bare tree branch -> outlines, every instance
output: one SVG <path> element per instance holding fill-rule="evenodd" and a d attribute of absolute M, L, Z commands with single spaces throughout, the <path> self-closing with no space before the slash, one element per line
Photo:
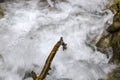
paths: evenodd
<path fill-rule="evenodd" d="M 41 74 L 37 77 L 35 72 L 32 71 L 31 73 L 34 80 L 44 80 L 46 78 L 47 74 L 50 74 L 48 72 L 51 68 L 50 67 L 53 59 L 60 46 L 62 45 L 64 51 L 65 50 L 67 49 L 67 45 L 68 44 L 64 43 L 62 36 L 60 39 L 55 45 L 49 55 L 42 70 Z"/>

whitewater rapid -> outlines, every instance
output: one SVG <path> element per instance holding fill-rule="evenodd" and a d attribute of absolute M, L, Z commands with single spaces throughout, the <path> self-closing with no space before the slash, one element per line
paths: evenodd
<path fill-rule="evenodd" d="M 40 73 L 47 57 L 52 49 L 54 45 L 59 39 L 61 36 L 63 37 L 65 42 L 67 42 L 68 48 L 66 51 L 62 51 L 61 47 L 57 53 L 57 54 L 53 60 L 51 68 L 50 75 L 48 75 L 46 80 L 97 80 L 98 78 L 105 77 L 108 72 L 109 71 L 110 71 L 113 66 L 114 65 L 108 64 L 107 64 L 109 59 L 107 59 L 105 55 L 96 50 L 94 44 L 93 47 L 94 49 L 85 44 L 88 43 L 93 38 L 100 35 L 106 27 L 107 26 L 112 22 L 112 19 L 113 15 L 111 11 L 107 9 L 105 9 L 105 6 L 109 0 L 56 0 L 53 7 L 50 7 L 46 1 L 41 0 L 17 0 L 15 1 L 8 1 L 2 4 L 5 10 L 5 15 L 4 17 L 0 19 L 0 80 L 23 80 L 23 78 L 24 78 L 26 73 L 30 73 L 33 69 L 38 75 Z M 32 80 L 32 78 L 27 76 L 24 80 Z"/>

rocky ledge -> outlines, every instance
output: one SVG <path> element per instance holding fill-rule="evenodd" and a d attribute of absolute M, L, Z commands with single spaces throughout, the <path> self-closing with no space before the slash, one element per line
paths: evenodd
<path fill-rule="evenodd" d="M 119 64 L 120 62 L 120 4 L 116 3 L 117 4 L 112 5 L 110 8 L 115 10 L 116 12 L 113 19 L 113 22 L 106 30 L 107 33 L 103 35 L 100 39 L 96 44 L 98 50 L 107 55 L 108 58 L 109 56 L 108 52 L 109 53 L 112 53 L 112 56 L 109 61 L 110 63 Z"/>
<path fill-rule="evenodd" d="M 119 2 L 117 3 L 112 5 L 110 8 L 114 13 L 115 14 L 113 18 L 113 23 L 105 30 L 106 32 L 106 34 L 103 34 L 103 35 L 96 44 L 98 50 L 107 55 L 108 58 L 110 53 L 112 56 L 110 58 L 109 63 L 117 64 L 117 67 L 109 73 L 108 74 L 107 79 L 97 79 L 100 80 L 120 80 L 120 64 L 119 66 L 120 62 L 120 4 Z"/>

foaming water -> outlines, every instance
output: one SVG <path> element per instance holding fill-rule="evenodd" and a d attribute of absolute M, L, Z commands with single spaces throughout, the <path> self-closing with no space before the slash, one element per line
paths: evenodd
<path fill-rule="evenodd" d="M 105 77 L 107 72 L 111 69 L 112 65 L 108 64 L 107 65 L 108 60 L 105 55 L 97 51 L 92 49 L 88 46 L 86 44 L 87 41 L 97 35 L 97 36 L 100 35 L 107 25 L 107 23 L 111 23 L 113 14 L 108 10 L 105 10 L 105 4 L 107 4 L 107 0 L 56 0 L 56 1 L 53 8 L 49 7 L 47 2 L 46 1 L 34 0 L 18 0 L 14 1 L 4 3 L 4 6 L 6 10 L 5 13 L 5 17 L 1 19 L 0 20 L 0 75 L 0 80 L 23 80 L 24 77 L 26 72 L 30 72 L 33 70 L 39 74 L 42 69 L 43 66 L 45 61 L 51 50 L 54 45 L 59 39 L 62 36 L 67 44 L 68 44 L 68 48 L 66 51 L 62 51 L 60 48 L 52 63 L 50 74 L 51 75 L 47 76 L 47 80 L 96 80 L 101 77 Z M 26 77 L 25 80 L 32 80 L 32 78 Z"/>

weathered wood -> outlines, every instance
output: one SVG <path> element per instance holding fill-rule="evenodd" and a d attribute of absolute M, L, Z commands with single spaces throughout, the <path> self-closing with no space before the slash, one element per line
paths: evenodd
<path fill-rule="evenodd" d="M 44 80 L 49 73 L 48 72 L 51 68 L 50 67 L 53 59 L 60 46 L 62 45 L 63 49 L 63 50 L 67 49 L 67 45 L 68 44 L 64 43 L 62 36 L 60 39 L 55 45 L 49 55 L 42 70 L 41 74 L 37 77 L 36 73 L 32 71 L 31 73 L 33 78 L 33 80 Z"/>

